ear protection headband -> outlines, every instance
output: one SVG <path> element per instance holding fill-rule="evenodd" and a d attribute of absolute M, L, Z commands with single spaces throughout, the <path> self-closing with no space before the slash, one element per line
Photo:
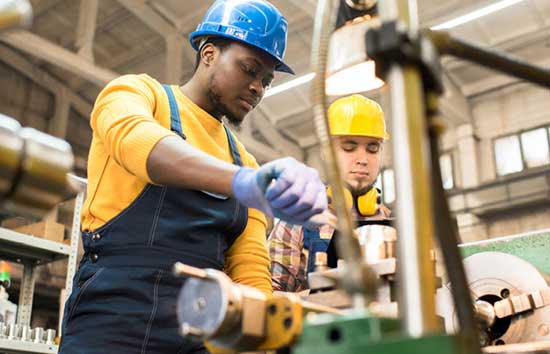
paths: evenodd
<path fill-rule="evenodd" d="M 371 187 L 367 192 L 361 195 L 353 196 L 349 189 L 345 188 L 344 189 L 346 204 L 349 208 L 355 208 L 359 215 L 364 216 L 369 216 L 374 215 L 378 211 L 378 207 L 381 203 L 380 192 L 377 188 Z M 332 200 L 332 191 L 330 185 L 327 189 L 327 196 L 329 199 L 330 204 Z"/>

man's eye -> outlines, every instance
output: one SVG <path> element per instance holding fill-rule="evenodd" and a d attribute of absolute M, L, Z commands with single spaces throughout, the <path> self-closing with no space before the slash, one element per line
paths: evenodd
<path fill-rule="evenodd" d="M 254 69 L 243 65 L 242 68 L 244 72 L 252 76 L 255 76 L 256 74 L 256 70 Z"/>
<path fill-rule="evenodd" d="M 347 152 L 351 152 L 355 150 L 356 147 L 354 146 L 343 146 L 342 149 Z"/>
<path fill-rule="evenodd" d="M 367 146 L 367 151 L 371 152 L 372 153 L 377 153 L 380 149 L 380 145 L 376 144 L 370 144 L 368 145 Z"/>
<path fill-rule="evenodd" d="M 272 82 L 274 80 L 270 79 L 265 79 L 262 81 L 262 85 L 266 90 L 271 88 Z"/>

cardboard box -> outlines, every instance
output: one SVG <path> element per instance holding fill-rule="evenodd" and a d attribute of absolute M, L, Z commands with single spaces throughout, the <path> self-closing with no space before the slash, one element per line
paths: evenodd
<path fill-rule="evenodd" d="M 13 230 L 21 233 L 38 237 L 57 242 L 63 243 L 65 226 L 61 224 L 48 220 L 16 228 Z"/>
<path fill-rule="evenodd" d="M 4 228 L 12 229 L 16 229 L 16 228 L 31 224 L 33 222 L 32 221 L 22 217 L 16 216 L 18 217 L 14 217 L 2 220 L 0 226 Z"/>

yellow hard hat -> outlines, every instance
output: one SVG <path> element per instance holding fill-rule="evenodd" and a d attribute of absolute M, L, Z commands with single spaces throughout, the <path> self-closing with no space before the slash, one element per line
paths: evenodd
<path fill-rule="evenodd" d="M 356 94 L 338 99 L 331 104 L 328 111 L 330 134 L 336 136 L 351 135 L 375 137 L 383 139 L 389 139 L 389 135 L 386 131 L 384 113 L 378 103 L 361 95 Z"/>

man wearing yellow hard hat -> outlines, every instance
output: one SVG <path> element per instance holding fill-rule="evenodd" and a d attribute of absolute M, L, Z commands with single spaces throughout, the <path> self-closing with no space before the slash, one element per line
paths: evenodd
<path fill-rule="evenodd" d="M 359 224 L 363 221 L 376 219 L 381 220 L 390 218 L 390 210 L 380 203 L 380 191 L 373 186 L 380 170 L 382 144 L 390 137 L 386 131 L 384 114 L 379 104 L 361 95 L 352 95 L 337 100 L 329 106 L 328 114 L 330 131 L 336 150 L 339 164 L 346 187 L 346 199 L 354 217 Z M 312 230 L 278 220 L 268 239 L 271 261 L 272 284 L 274 290 L 295 292 L 307 289 L 307 274 L 314 270 L 315 252 L 326 252 L 335 229 L 328 225 Z M 326 191 L 330 198 L 330 188 Z"/>

